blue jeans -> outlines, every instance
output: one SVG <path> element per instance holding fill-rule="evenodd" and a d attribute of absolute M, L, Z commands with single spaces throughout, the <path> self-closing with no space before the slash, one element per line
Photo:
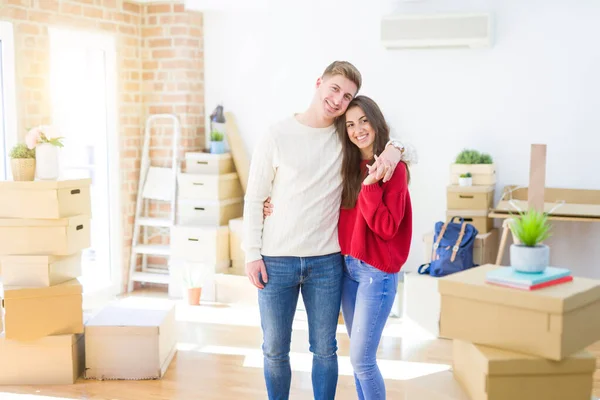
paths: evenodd
<path fill-rule="evenodd" d="M 335 396 L 338 377 L 337 344 L 336 331 L 340 307 L 343 270 L 343 259 L 340 253 L 330 255 L 311 257 L 273 257 L 263 256 L 268 276 L 268 282 L 263 289 L 258 291 L 258 298 L 263 336 L 264 372 L 268 396 L 272 400 L 289 399 L 291 372 L 289 356 L 293 321 L 300 291 L 301 291 L 308 319 L 310 351 L 313 353 L 312 380 L 314 400 L 332 400 Z"/>
<path fill-rule="evenodd" d="M 342 311 L 348 333 L 350 337 L 350 358 L 354 371 L 355 382 L 359 400 L 377 400 L 386 398 L 385 384 L 377 364 L 376 355 L 383 330 L 392 307 L 397 290 L 398 282 L 398 273 L 386 273 L 370 265 L 351 256 L 345 256 L 345 263 L 342 294 Z"/>

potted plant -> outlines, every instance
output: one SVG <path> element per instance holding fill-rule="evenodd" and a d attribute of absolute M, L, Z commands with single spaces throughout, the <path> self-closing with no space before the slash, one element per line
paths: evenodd
<path fill-rule="evenodd" d="M 183 277 L 185 285 L 187 289 L 187 294 L 188 304 L 193 305 L 199 305 L 202 291 L 202 285 L 201 281 L 200 274 L 195 276 L 192 272 L 191 268 L 188 267 Z"/>
<path fill-rule="evenodd" d="M 549 264 L 549 247 L 542 243 L 551 236 L 551 227 L 546 213 L 541 212 L 531 209 L 526 212 L 520 213 L 519 217 L 514 218 L 510 225 L 513 235 L 517 238 L 519 243 L 512 244 L 510 248 L 510 259 L 511 265 L 516 271 L 530 273 L 542 273 Z"/>
<path fill-rule="evenodd" d="M 36 163 L 34 150 L 29 149 L 25 144 L 21 143 L 14 146 L 9 154 L 11 161 L 11 168 L 14 181 L 33 181 L 35 177 L 35 169 Z"/>
<path fill-rule="evenodd" d="M 212 131 L 210 135 L 211 140 L 210 145 L 210 153 L 215 154 L 221 154 L 225 153 L 224 138 L 224 134 L 218 131 Z"/>
<path fill-rule="evenodd" d="M 459 181 L 459 185 L 464 187 L 465 186 L 472 186 L 472 175 L 470 172 L 466 172 L 468 173 L 460 174 Z"/>
<path fill-rule="evenodd" d="M 26 136 L 25 141 L 29 149 L 35 149 L 36 159 L 36 178 L 44 180 L 54 180 L 58 178 L 59 174 L 59 157 L 58 150 L 64 146 L 61 141 L 63 137 L 58 136 L 56 129 L 50 126 L 39 126 L 29 130 Z"/>
<path fill-rule="evenodd" d="M 472 185 L 494 185 L 496 182 L 495 167 L 491 155 L 471 149 L 463 149 L 457 156 L 454 163 L 450 167 L 451 180 L 453 184 L 457 184 L 462 174 L 470 173 L 472 177 Z"/>

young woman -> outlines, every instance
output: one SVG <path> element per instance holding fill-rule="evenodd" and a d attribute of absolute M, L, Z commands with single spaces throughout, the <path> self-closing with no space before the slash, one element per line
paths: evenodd
<path fill-rule="evenodd" d="M 386 398 L 385 383 L 377 365 L 376 356 L 381 336 L 393 304 L 398 286 L 398 273 L 408 257 L 412 234 L 412 209 L 408 186 L 410 180 L 408 166 L 401 161 L 389 182 L 382 183 L 369 174 L 369 167 L 383 151 L 389 139 L 389 128 L 380 109 L 374 101 L 365 96 L 358 96 L 351 101 L 346 112 L 337 122 L 337 129 L 343 144 L 343 187 L 341 211 L 338 226 L 338 237 L 345 263 L 341 307 L 347 330 L 350 337 L 350 358 L 353 367 L 358 398 L 362 400 L 377 400 Z M 270 215 L 273 205 L 265 202 L 265 216 Z"/>

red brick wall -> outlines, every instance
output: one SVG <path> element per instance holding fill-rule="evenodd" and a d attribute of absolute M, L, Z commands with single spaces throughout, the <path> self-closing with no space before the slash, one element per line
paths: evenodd
<path fill-rule="evenodd" d="M 149 113 L 176 113 L 182 124 L 182 146 L 189 151 L 201 148 L 204 142 L 203 91 L 202 14 L 185 11 L 182 4 L 163 4 L 141 5 L 121 0 L 0 0 L 0 19 L 14 23 L 15 36 L 18 128 L 20 136 L 24 136 L 26 127 L 52 123 L 49 81 L 49 49 L 48 26 L 63 26 L 110 33 L 117 37 L 118 88 L 117 96 L 120 145 L 121 188 L 123 235 L 123 284 L 127 282 L 133 218 L 135 208 L 144 123 Z M 165 162 L 165 150 L 170 148 L 171 131 L 166 127 L 158 127 L 157 139 L 152 142 L 152 156 L 158 164 Z M 157 240 L 166 241 L 164 235 Z"/>

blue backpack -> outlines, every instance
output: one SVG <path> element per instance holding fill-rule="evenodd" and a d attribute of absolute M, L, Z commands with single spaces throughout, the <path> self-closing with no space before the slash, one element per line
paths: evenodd
<path fill-rule="evenodd" d="M 473 253 L 474 243 L 479 231 L 471 224 L 467 223 L 460 217 L 453 217 L 449 222 L 445 223 L 441 221 L 436 223 L 433 241 L 431 262 L 426 264 L 421 265 L 418 269 L 418 274 L 428 274 L 434 277 L 440 277 L 458 272 L 474 267 L 473 258 Z M 455 218 L 459 218 L 460 223 L 454 223 Z"/>

